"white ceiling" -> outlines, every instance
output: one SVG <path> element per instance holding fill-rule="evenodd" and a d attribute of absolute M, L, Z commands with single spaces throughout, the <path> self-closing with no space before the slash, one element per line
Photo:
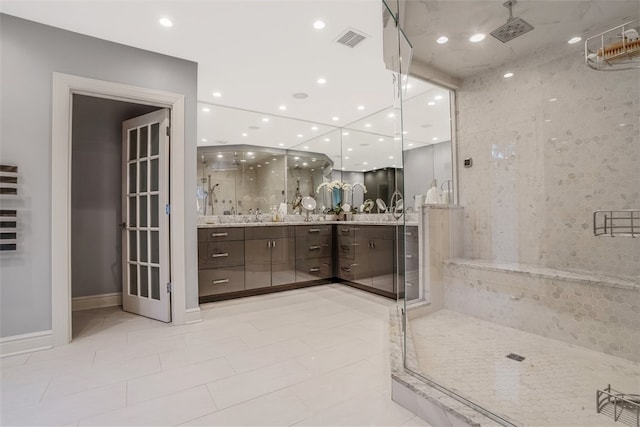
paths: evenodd
<path fill-rule="evenodd" d="M 400 164 L 402 146 L 398 141 L 398 110 L 393 107 L 392 73 L 384 68 L 382 42 L 382 0 L 219 0 L 49 1 L 1 0 L 0 10 L 5 13 L 99 38 L 198 62 L 198 145 L 228 145 L 247 144 L 323 152 L 336 161 L 335 167 L 347 170 L 363 170 Z M 545 45 L 556 44 L 579 55 L 583 44 L 568 45 L 566 41 L 577 34 L 584 37 L 640 15 L 640 2 L 636 0 L 521 0 L 514 6 L 514 16 L 521 17 L 534 26 L 534 30 L 506 44 L 492 38 L 489 33 L 506 22 L 508 10 L 502 6 L 503 0 L 407 0 L 403 27 L 414 47 L 413 59 L 461 79 L 493 68 L 502 73 L 504 65 Z M 446 91 L 412 78 L 404 95 L 404 148 L 408 149 L 450 139 L 450 108 Z M 353 49 L 335 43 L 336 38 L 347 28 L 357 29 L 370 37 Z M 471 44 L 467 37 L 478 31 L 486 33 L 488 37 L 481 43 Z M 162 27 L 157 20 L 167 16 L 175 23 L 171 28 Z M 323 30 L 313 29 L 313 23 L 320 18 L 327 24 Z M 449 36 L 448 44 L 439 45 L 434 41 L 441 35 Z M 307 99 L 295 99 L 292 95 L 301 92 L 308 94 Z M 344 135 L 335 127 L 346 127 L 350 135 Z M 323 76 L 328 82 L 321 86 L 315 81 Z M 396 119 L 389 119 L 389 113 L 396 113 Z M 223 96 L 213 97 L 218 90 Z"/>

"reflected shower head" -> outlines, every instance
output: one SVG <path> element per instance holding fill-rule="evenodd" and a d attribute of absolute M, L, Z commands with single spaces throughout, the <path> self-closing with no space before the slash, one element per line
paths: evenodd
<path fill-rule="evenodd" d="M 506 23 L 490 33 L 493 37 L 499 40 L 503 43 L 506 43 L 534 29 L 535 28 L 520 17 L 513 18 L 512 6 L 516 4 L 517 0 L 508 0 L 502 5 L 509 9 L 509 17 Z"/>

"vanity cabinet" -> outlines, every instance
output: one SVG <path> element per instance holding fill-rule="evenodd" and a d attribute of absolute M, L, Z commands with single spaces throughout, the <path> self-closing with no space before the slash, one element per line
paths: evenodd
<path fill-rule="evenodd" d="M 255 289 L 286 284 L 294 283 L 296 275 L 295 264 L 295 226 L 266 226 L 264 227 L 246 227 L 245 232 L 245 289 Z"/>
<path fill-rule="evenodd" d="M 404 290 L 400 288 L 398 290 L 402 297 L 409 301 L 419 299 L 419 263 L 418 230 L 418 226 L 406 226 L 404 230 L 400 226 L 397 231 L 398 235 L 397 239 L 400 252 L 400 256 L 405 262 L 398 264 L 399 285 L 404 282 L 406 286 Z"/>
<path fill-rule="evenodd" d="M 244 228 L 207 228 L 198 230 L 198 281 L 200 297 L 245 290 L 245 277 L 244 273 L 245 255 Z"/>
<path fill-rule="evenodd" d="M 395 293 L 395 226 L 359 226 L 339 225 L 337 229 L 338 251 L 338 267 L 337 276 L 341 279 L 356 283 L 368 288 L 373 288 L 388 296 Z"/>
<path fill-rule="evenodd" d="M 298 283 L 322 279 L 329 279 L 334 277 L 333 266 L 333 227 L 330 223 L 321 225 L 301 225 L 295 227 L 296 231 L 296 282 Z"/>

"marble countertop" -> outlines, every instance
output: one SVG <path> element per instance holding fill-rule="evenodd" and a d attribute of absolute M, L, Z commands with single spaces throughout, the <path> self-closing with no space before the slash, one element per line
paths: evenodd
<path fill-rule="evenodd" d="M 410 214 L 397 220 L 390 214 L 353 214 L 351 220 L 347 221 L 338 221 L 335 215 L 324 215 L 314 214 L 309 216 L 309 221 L 305 221 L 305 216 L 301 215 L 286 215 L 285 221 L 273 221 L 270 215 L 264 214 L 260 214 L 260 221 L 256 221 L 255 216 L 244 215 L 202 216 L 198 217 L 198 228 L 239 227 L 289 226 L 292 225 L 311 225 L 334 224 L 369 225 L 388 225 L 393 226 L 397 225 L 418 226 L 418 214 Z"/>

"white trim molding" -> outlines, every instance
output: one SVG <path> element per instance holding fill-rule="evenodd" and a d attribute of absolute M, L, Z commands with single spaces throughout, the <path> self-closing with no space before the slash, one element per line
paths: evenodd
<path fill-rule="evenodd" d="M 52 342 L 54 347 L 68 344 L 71 339 L 71 239 L 70 234 L 71 204 L 71 127 L 73 94 L 77 94 L 168 108 L 171 110 L 170 142 L 170 176 L 171 212 L 170 225 L 171 241 L 170 250 L 171 256 L 172 308 L 172 323 L 183 324 L 187 321 L 186 304 L 185 236 L 192 230 L 186 230 L 185 221 L 185 167 L 184 163 L 185 155 L 185 100 L 184 95 L 120 84 L 53 72 L 52 131 L 52 174 L 51 181 L 52 195 L 51 199 L 52 219 L 51 245 L 52 285 Z"/>
<path fill-rule="evenodd" d="M 0 357 L 4 357 L 26 353 L 53 348 L 52 333 L 51 329 L 46 331 L 43 331 L 0 338 Z"/>
<path fill-rule="evenodd" d="M 122 295 L 121 291 L 116 293 L 112 293 L 97 295 L 74 297 L 72 300 L 72 311 L 76 311 L 99 308 L 117 306 L 122 306 Z"/>
<path fill-rule="evenodd" d="M 198 307 L 194 308 L 186 309 L 186 313 L 185 324 L 189 324 L 201 322 L 202 321 L 200 308 Z"/>

